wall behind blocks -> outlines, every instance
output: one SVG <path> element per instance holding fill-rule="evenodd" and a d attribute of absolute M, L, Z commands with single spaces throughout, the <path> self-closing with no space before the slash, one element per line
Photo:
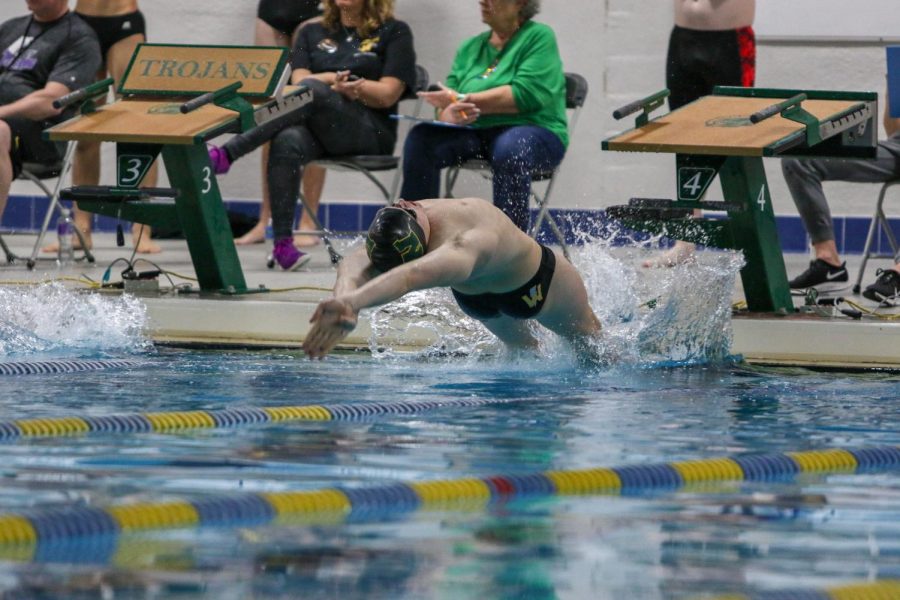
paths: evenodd
<path fill-rule="evenodd" d="M 673 197 L 673 157 L 662 155 L 606 153 L 600 151 L 601 140 L 631 126 L 631 118 L 619 123 L 610 118 L 614 107 L 664 88 L 664 59 L 672 18 L 672 3 L 668 0 L 544 0 L 540 19 L 556 29 L 566 70 L 583 73 L 592 85 L 588 101 L 570 147 L 554 202 L 555 206 L 591 209 L 622 203 L 632 196 Z M 756 85 L 763 87 L 868 90 L 884 92 L 884 50 L 880 44 L 817 43 L 799 42 L 760 44 Z M 255 0 L 144 0 L 141 4 L 147 18 L 151 41 L 204 44 L 251 44 L 256 5 Z M 463 38 L 482 32 L 477 0 L 397 0 L 397 16 L 412 25 L 419 60 L 437 81 L 445 76 L 457 45 Z M 254 155 L 239 162 L 231 173 L 220 180 L 226 199 L 258 199 L 260 194 L 260 159 Z M 828 192 L 835 214 L 870 214 L 875 187 L 829 183 Z M 379 201 L 371 186 L 352 174 L 331 173 L 325 191 L 325 201 Z M 777 160 L 766 161 L 777 213 L 797 214 L 783 183 Z M 25 13 L 25 3 L 20 0 L 0 1 L 0 20 Z M 489 196 L 490 188 L 474 179 L 466 179 L 457 192 Z M 104 181 L 111 181 L 113 149 L 108 143 L 104 151 Z M 28 186 L 16 182 L 13 193 L 32 193 Z"/>

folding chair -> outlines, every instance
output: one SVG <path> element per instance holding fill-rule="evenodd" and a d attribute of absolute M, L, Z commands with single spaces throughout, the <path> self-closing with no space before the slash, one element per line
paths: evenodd
<path fill-rule="evenodd" d="M 530 195 L 539 211 L 529 233 L 533 237 L 537 237 L 545 220 L 565 253 L 568 257 L 568 250 L 564 236 L 557 222 L 549 213 L 549 201 L 562 162 L 553 170 L 540 170 L 532 173 L 532 181 L 546 181 L 547 185 L 542 195 L 532 187 Z M 588 91 L 588 83 L 584 77 L 576 73 L 566 73 L 566 107 L 570 112 L 568 122 L 568 130 L 571 135 L 575 130 L 578 118 L 585 102 Z M 478 171 L 486 179 L 492 179 L 490 162 L 482 159 L 473 159 L 464 161 L 461 165 L 448 168 L 445 175 L 445 197 L 453 197 L 453 190 L 460 172 L 464 170 Z"/>
<path fill-rule="evenodd" d="M 377 187 L 387 204 L 392 204 L 398 195 L 401 175 L 401 155 L 351 155 L 330 157 L 319 159 L 311 163 L 330 170 L 355 172 L 363 175 Z M 426 69 L 420 65 L 416 65 L 416 84 L 413 93 L 425 91 L 429 84 L 429 75 Z M 310 215 L 319 231 L 300 231 L 294 232 L 318 235 L 328 232 L 321 225 L 314 211 L 310 211 L 305 198 L 301 194 L 300 198 L 304 208 Z M 395 171 L 390 190 L 374 175 L 378 172 L 391 171 Z M 423 102 L 420 98 L 416 98 L 412 117 L 418 117 L 420 113 Z"/>
<path fill-rule="evenodd" d="M 24 163 L 19 178 L 30 181 L 40 188 L 50 201 L 40 230 L 30 255 L 26 260 L 27 269 L 33 269 L 37 262 L 39 253 L 45 236 L 50 226 L 54 214 L 60 206 L 60 192 L 71 169 L 75 146 L 75 142 L 68 142 L 63 156 L 58 162 L 48 165 L 37 163 Z M 84 259 L 91 263 L 95 260 L 90 251 L 86 247 L 82 233 L 76 226 L 74 230 L 80 242 L 84 252 Z M 11 252 L 0 236 L 0 246 L 5 254 L 7 262 L 11 264 L 22 259 Z M 56 178 L 56 182 L 52 189 L 46 184 L 45 180 Z"/>
<path fill-rule="evenodd" d="M 861 285 L 867 263 L 870 258 L 895 258 L 898 251 L 898 244 L 883 210 L 883 203 L 888 189 L 900 184 L 900 180 L 893 180 L 883 184 L 880 191 L 873 216 L 871 221 L 863 251 L 863 256 L 856 282 L 853 288 L 853 293 L 860 293 Z M 880 226 L 891 248 L 892 254 L 880 253 L 874 249 L 876 238 L 876 232 Z"/>

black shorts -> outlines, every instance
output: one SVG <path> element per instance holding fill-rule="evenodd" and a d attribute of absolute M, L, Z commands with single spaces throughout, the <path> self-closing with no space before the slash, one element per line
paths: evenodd
<path fill-rule="evenodd" d="M 53 125 L 53 123 L 31 120 L 20 117 L 11 117 L 2 119 L 11 129 L 12 146 L 10 153 L 13 169 L 13 179 L 21 173 L 23 163 L 38 163 L 45 166 L 57 163 L 61 160 L 64 152 L 64 144 L 48 141 L 43 138 L 43 130 Z"/>
<path fill-rule="evenodd" d="M 529 319 L 538 315 L 543 307 L 555 270 L 556 259 L 552 250 L 541 244 L 542 255 L 540 265 L 537 272 L 526 284 L 515 290 L 499 294 L 489 293 L 474 295 L 467 295 L 451 289 L 458 304 L 465 314 L 473 318 L 481 320 L 495 318 L 502 314 L 519 319 Z"/>
<path fill-rule="evenodd" d="M 670 37 L 666 66 L 666 86 L 670 90 L 669 107 L 674 110 L 712 92 L 715 85 L 750 87 L 754 86 L 756 49 L 754 32 L 750 26 L 734 30 L 710 31 L 694 30 L 675 26 Z"/>
<path fill-rule="evenodd" d="M 257 17 L 276 30 L 288 36 L 292 36 L 298 25 L 302 22 L 320 15 L 319 0 L 259 0 Z"/>
<path fill-rule="evenodd" d="M 139 10 L 125 15 L 109 16 L 93 16 L 78 14 L 80 18 L 94 30 L 99 40 L 102 56 L 105 61 L 110 48 L 119 41 L 136 34 L 142 34 L 146 37 L 146 27 L 143 15 Z"/>

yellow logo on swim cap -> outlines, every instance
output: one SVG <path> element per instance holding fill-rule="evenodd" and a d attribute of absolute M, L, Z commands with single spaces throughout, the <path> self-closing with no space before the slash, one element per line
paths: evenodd
<path fill-rule="evenodd" d="M 424 254 L 424 246 L 414 231 L 410 231 L 407 235 L 393 242 L 393 246 L 400 256 L 404 263 L 420 257 Z"/>

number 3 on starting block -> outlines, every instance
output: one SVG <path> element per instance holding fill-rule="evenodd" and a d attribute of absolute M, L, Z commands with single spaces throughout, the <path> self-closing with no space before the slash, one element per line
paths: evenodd
<path fill-rule="evenodd" d="M 117 170 L 117 180 L 118 186 L 128 188 L 136 188 L 143 179 L 153 162 L 155 157 L 147 155 L 122 155 L 118 157 Z"/>
<path fill-rule="evenodd" d="M 153 147 L 146 145 L 140 145 L 118 144 L 117 162 L 117 183 L 119 187 L 128 188 L 136 188 L 144 178 L 155 160 L 159 152 L 159 147 Z"/>

